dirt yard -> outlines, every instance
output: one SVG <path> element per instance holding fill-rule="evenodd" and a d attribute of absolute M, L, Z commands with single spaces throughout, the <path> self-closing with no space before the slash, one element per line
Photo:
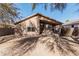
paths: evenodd
<path fill-rule="evenodd" d="M 51 36 L 35 36 L 29 37 L 31 36 L 26 37 L 28 36 L 19 38 L 14 38 L 11 40 L 6 41 L 2 43 L 0 43 L 0 55 L 5 56 L 56 56 L 61 55 L 59 56 L 63 55 L 65 56 L 69 55 L 67 56 L 74 55 L 79 55 L 79 43 L 75 41 L 71 38 L 69 37 L 70 38 L 66 37 L 68 38 L 62 38 L 64 37 L 60 38 L 59 36 L 55 35 Z"/>

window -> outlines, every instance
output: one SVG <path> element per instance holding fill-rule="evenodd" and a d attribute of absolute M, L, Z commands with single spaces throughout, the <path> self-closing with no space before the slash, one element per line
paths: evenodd
<path fill-rule="evenodd" d="M 28 31 L 35 31 L 35 28 L 33 27 L 28 27 L 28 29 L 27 27 Z"/>
<path fill-rule="evenodd" d="M 74 25 L 71 26 L 74 27 Z"/>
<path fill-rule="evenodd" d="M 52 29 L 52 25 L 46 24 L 46 28 L 48 29 Z"/>
<path fill-rule="evenodd" d="M 35 27 L 30 23 L 31 24 L 27 27 L 27 31 L 35 31 Z"/>

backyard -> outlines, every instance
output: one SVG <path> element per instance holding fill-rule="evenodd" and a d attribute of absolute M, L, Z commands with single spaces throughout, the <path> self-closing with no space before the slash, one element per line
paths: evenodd
<path fill-rule="evenodd" d="M 71 3 L 73 4 L 65 3 L 35 3 L 37 4 L 33 3 L 28 3 L 30 4 L 24 3 L 25 4 L 21 3 L 17 4 L 19 3 L 14 4 L 16 3 L 0 3 L 0 55 L 3 56 L 74 56 L 72 55 L 77 56 L 79 56 L 79 18 L 78 16 L 79 14 L 77 10 L 79 10 L 79 4 L 77 4 Z M 76 10 L 77 12 L 77 13 L 75 12 Z M 19 7 L 20 9 L 17 8 Z M 58 12 L 60 11 L 61 13 Z M 71 13 L 74 12 L 76 13 Z M 37 7 L 39 8 L 36 8 Z M 24 14 L 21 14 L 22 13 Z"/>
<path fill-rule="evenodd" d="M 50 35 L 35 35 L 31 36 L 33 35 L 29 36 L 17 37 L 15 35 L 11 35 L 0 37 L 0 41 L 1 39 L 0 44 L 0 55 L 7 56 L 7 55 L 18 56 L 16 55 L 21 56 L 26 56 L 24 55 L 28 56 L 26 55 L 30 56 L 33 55 L 31 56 L 35 55 L 40 56 L 55 56 L 60 55 L 58 56 L 65 55 L 63 56 L 74 55 L 79 55 L 79 48 L 78 50 L 79 46 L 79 42 L 77 41 L 76 41 L 70 37 L 59 37 L 59 35 L 57 34 L 54 34 Z M 4 40 L 1 40 L 2 39 Z"/>

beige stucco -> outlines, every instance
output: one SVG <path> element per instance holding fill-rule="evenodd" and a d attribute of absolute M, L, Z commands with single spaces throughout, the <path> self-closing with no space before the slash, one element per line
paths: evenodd
<path fill-rule="evenodd" d="M 20 23 L 18 24 L 20 24 L 22 29 L 23 29 L 24 33 L 27 32 L 28 34 L 27 27 L 29 27 L 31 23 L 32 23 L 34 27 L 38 30 L 39 30 L 39 23 L 38 16 L 34 16 L 36 17 L 33 17 L 24 21 Z M 36 30 L 35 32 L 37 32 Z"/>

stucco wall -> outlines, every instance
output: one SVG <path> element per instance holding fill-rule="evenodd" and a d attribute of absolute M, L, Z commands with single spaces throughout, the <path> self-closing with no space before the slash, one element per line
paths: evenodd
<path fill-rule="evenodd" d="M 23 32 L 28 32 L 27 29 L 28 26 L 29 28 L 31 22 L 36 29 L 37 30 L 39 31 L 39 23 L 38 16 L 34 16 L 36 17 L 33 17 L 24 21 L 20 23 L 18 24 L 20 24 L 22 29 L 26 31 Z"/>

